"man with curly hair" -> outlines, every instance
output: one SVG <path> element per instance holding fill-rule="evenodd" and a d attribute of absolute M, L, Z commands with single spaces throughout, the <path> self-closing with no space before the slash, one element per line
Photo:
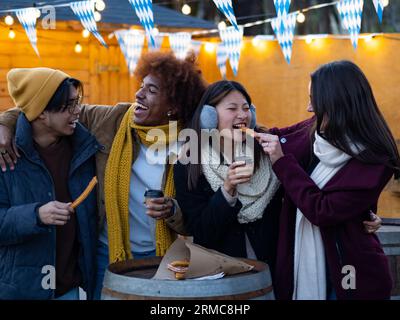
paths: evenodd
<path fill-rule="evenodd" d="M 192 53 L 184 60 L 177 59 L 172 53 L 152 52 L 143 55 L 139 61 L 135 74 L 138 79 L 142 81 L 134 103 L 119 103 L 113 107 L 92 105 L 82 105 L 79 121 L 97 138 L 102 147 L 96 155 L 97 176 L 99 181 L 98 196 L 99 224 L 99 239 L 97 251 L 97 280 L 95 298 L 100 298 L 105 270 L 108 264 L 132 258 L 139 258 L 151 256 L 163 256 L 175 238 L 176 234 L 184 232 L 179 206 L 174 199 L 175 191 L 171 166 L 169 160 L 171 150 L 177 150 L 177 146 L 169 145 L 177 142 L 177 136 L 191 118 L 207 85 L 195 63 L 195 57 Z M 151 129 L 158 129 L 165 133 L 165 151 L 157 154 L 168 159 L 152 159 L 151 164 L 145 156 L 152 142 L 145 138 Z M 12 129 L 12 118 L 19 113 L 9 111 L 0 116 L 1 133 L 5 130 L 5 125 Z M 163 190 L 164 195 L 144 204 L 144 192 L 149 189 Z M 170 130 L 172 124 L 177 130 Z"/>

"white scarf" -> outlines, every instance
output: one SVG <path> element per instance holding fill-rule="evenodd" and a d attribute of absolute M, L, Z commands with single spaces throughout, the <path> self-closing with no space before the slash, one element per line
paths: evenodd
<path fill-rule="evenodd" d="M 293 300 L 326 300 L 326 272 L 324 247 L 319 227 L 311 224 L 299 209 L 297 209 L 296 216 L 295 246 L 294 257 L 294 285 Z M 320 160 L 310 177 L 321 190 L 330 180 L 351 158 L 351 156 L 336 148 L 316 133 L 315 134 L 315 141 L 313 147 L 314 153 Z M 361 149 L 352 144 L 352 150 L 359 153 Z"/>
<path fill-rule="evenodd" d="M 242 204 L 242 208 L 238 215 L 238 219 L 239 223 L 247 223 L 255 221 L 262 218 L 265 209 L 277 191 L 280 185 L 279 181 L 272 169 L 271 161 L 266 156 L 262 156 L 260 162 L 260 167 L 256 170 L 248 183 L 237 185 L 238 198 Z M 212 189 L 216 192 L 223 184 L 228 172 L 228 166 L 220 163 L 220 155 L 211 147 L 202 149 L 202 170 Z M 211 150 L 210 154 L 206 153 Z"/>

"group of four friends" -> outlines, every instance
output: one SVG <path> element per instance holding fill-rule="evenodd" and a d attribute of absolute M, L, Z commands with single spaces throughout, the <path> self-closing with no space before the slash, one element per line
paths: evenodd
<path fill-rule="evenodd" d="M 114 106 L 82 105 L 83 83 L 59 70 L 44 68 L 11 69 L 7 76 L 9 92 L 16 107 L 0 114 L 0 293 L 0 299 L 79 299 L 79 286 L 86 291 L 88 299 L 100 299 L 105 271 L 108 265 L 118 261 L 164 255 L 178 234 L 191 235 L 195 243 L 235 257 L 245 257 L 264 261 L 270 266 L 275 296 L 283 300 L 372 299 L 389 299 L 392 283 L 388 262 L 375 232 L 381 223 L 376 214 L 379 195 L 392 176 L 400 177 L 400 157 L 392 134 L 377 106 L 370 84 L 360 68 L 348 61 L 336 61 L 322 66 L 311 74 L 308 110 L 314 116 L 302 122 L 286 128 L 265 128 L 256 122 L 256 110 L 246 89 L 237 82 L 224 80 L 207 85 L 192 54 L 182 61 L 171 53 L 154 52 L 143 54 L 134 73 L 141 84 L 133 103 L 120 103 Z M 179 141 L 178 136 L 182 129 L 191 129 L 199 138 L 204 130 L 220 132 L 217 149 L 210 139 Z M 149 151 L 154 143 L 148 136 L 155 128 L 163 132 L 165 152 L 154 153 L 149 162 Z M 97 192 L 93 192 L 74 210 L 70 203 L 81 194 L 94 175 L 98 178 Z M 43 287 L 44 266 L 55 266 L 55 288 Z M 355 287 L 342 287 L 344 266 L 354 267 Z M 238 146 L 251 154 L 252 170 L 247 170 L 247 163 L 226 150 L 236 150 Z M 147 189 L 161 189 L 164 196 L 145 203 L 143 195 Z M 180 161 L 183 154 L 192 156 L 189 164 Z M 250 136 L 240 130 L 249 127 Z M 177 162 L 168 160 L 178 156 Z"/>

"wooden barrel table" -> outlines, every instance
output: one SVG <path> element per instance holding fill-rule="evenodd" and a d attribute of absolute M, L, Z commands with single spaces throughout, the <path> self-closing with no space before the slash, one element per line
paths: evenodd
<path fill-rule="evenodd" d="M 393 280 L 394 282 L 394 286 L 391 295 L 391 299 L 396 300 L 400 300 L 400 219 L 387 219 L 383 218 L 383 226 L 378 230 L 377 234 L 383 247 L 385 253 L 388 258 Z"/>
<path fill-rule="evenodd" d="M 161 257 L 154 257 L 136 260 L 129 260 L 112 264 L 106 270 L 101 298 L 104 300 L 274 300 L 271 276 L 268 265 L 259 261 L 247 259 L 241 259 L 245 262 L 254 266 L 252 271 L 225 277 L 213 280 L 194 280 L 190 279 L 182 280 L 160 280 L 152 279 L 156 272 L 161 261 Z"/>

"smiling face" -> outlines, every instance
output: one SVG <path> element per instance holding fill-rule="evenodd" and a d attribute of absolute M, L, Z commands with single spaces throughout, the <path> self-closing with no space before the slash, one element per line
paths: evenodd
<path fill-rule="evenodd" d="M 79 119 L 80 109 L 79 104 L 76 103 L 77 99 L 79 99 L 79 92 L 75 87 L 71 86 L 66 106 L 62 106 L 61 111 L 54 112 L 48 111 L 44 111 L 40 117 L 43 121 L 43 123 L 47 131 L 53 135 L 59 137 L 64 136 L 68 136 L 73 134 L 77 123 Z"/>
<path fill-rule="evenodd" d="M 245 127 L 249 127 L 251 120 L 251 116 L 250 107 L 247 101 L 243 95 L 238 91 L 232 91 L 219 102 L 216 106 L 218 117 L 218 129 L 221 133 L 221 136 L 231 139 L 235 141 L 245 141 L 245 133 L 238 129 Z"/>
<path fill-rule="evenodd" d="M 136 93 L 135 109 L 134 114 L 134 120 L 135 124 L 145 126 L 155 126 L 167 124 L 171 120 L 175 118 L 177 112 L 176 108 L 170 105 L 167 96 L 167 90 L 161 83 L 160 79 L 150 73 L 144 78 L 140 88 Z M 170 113 L 170 117 L 168 117 L 168 113 Z"/>

